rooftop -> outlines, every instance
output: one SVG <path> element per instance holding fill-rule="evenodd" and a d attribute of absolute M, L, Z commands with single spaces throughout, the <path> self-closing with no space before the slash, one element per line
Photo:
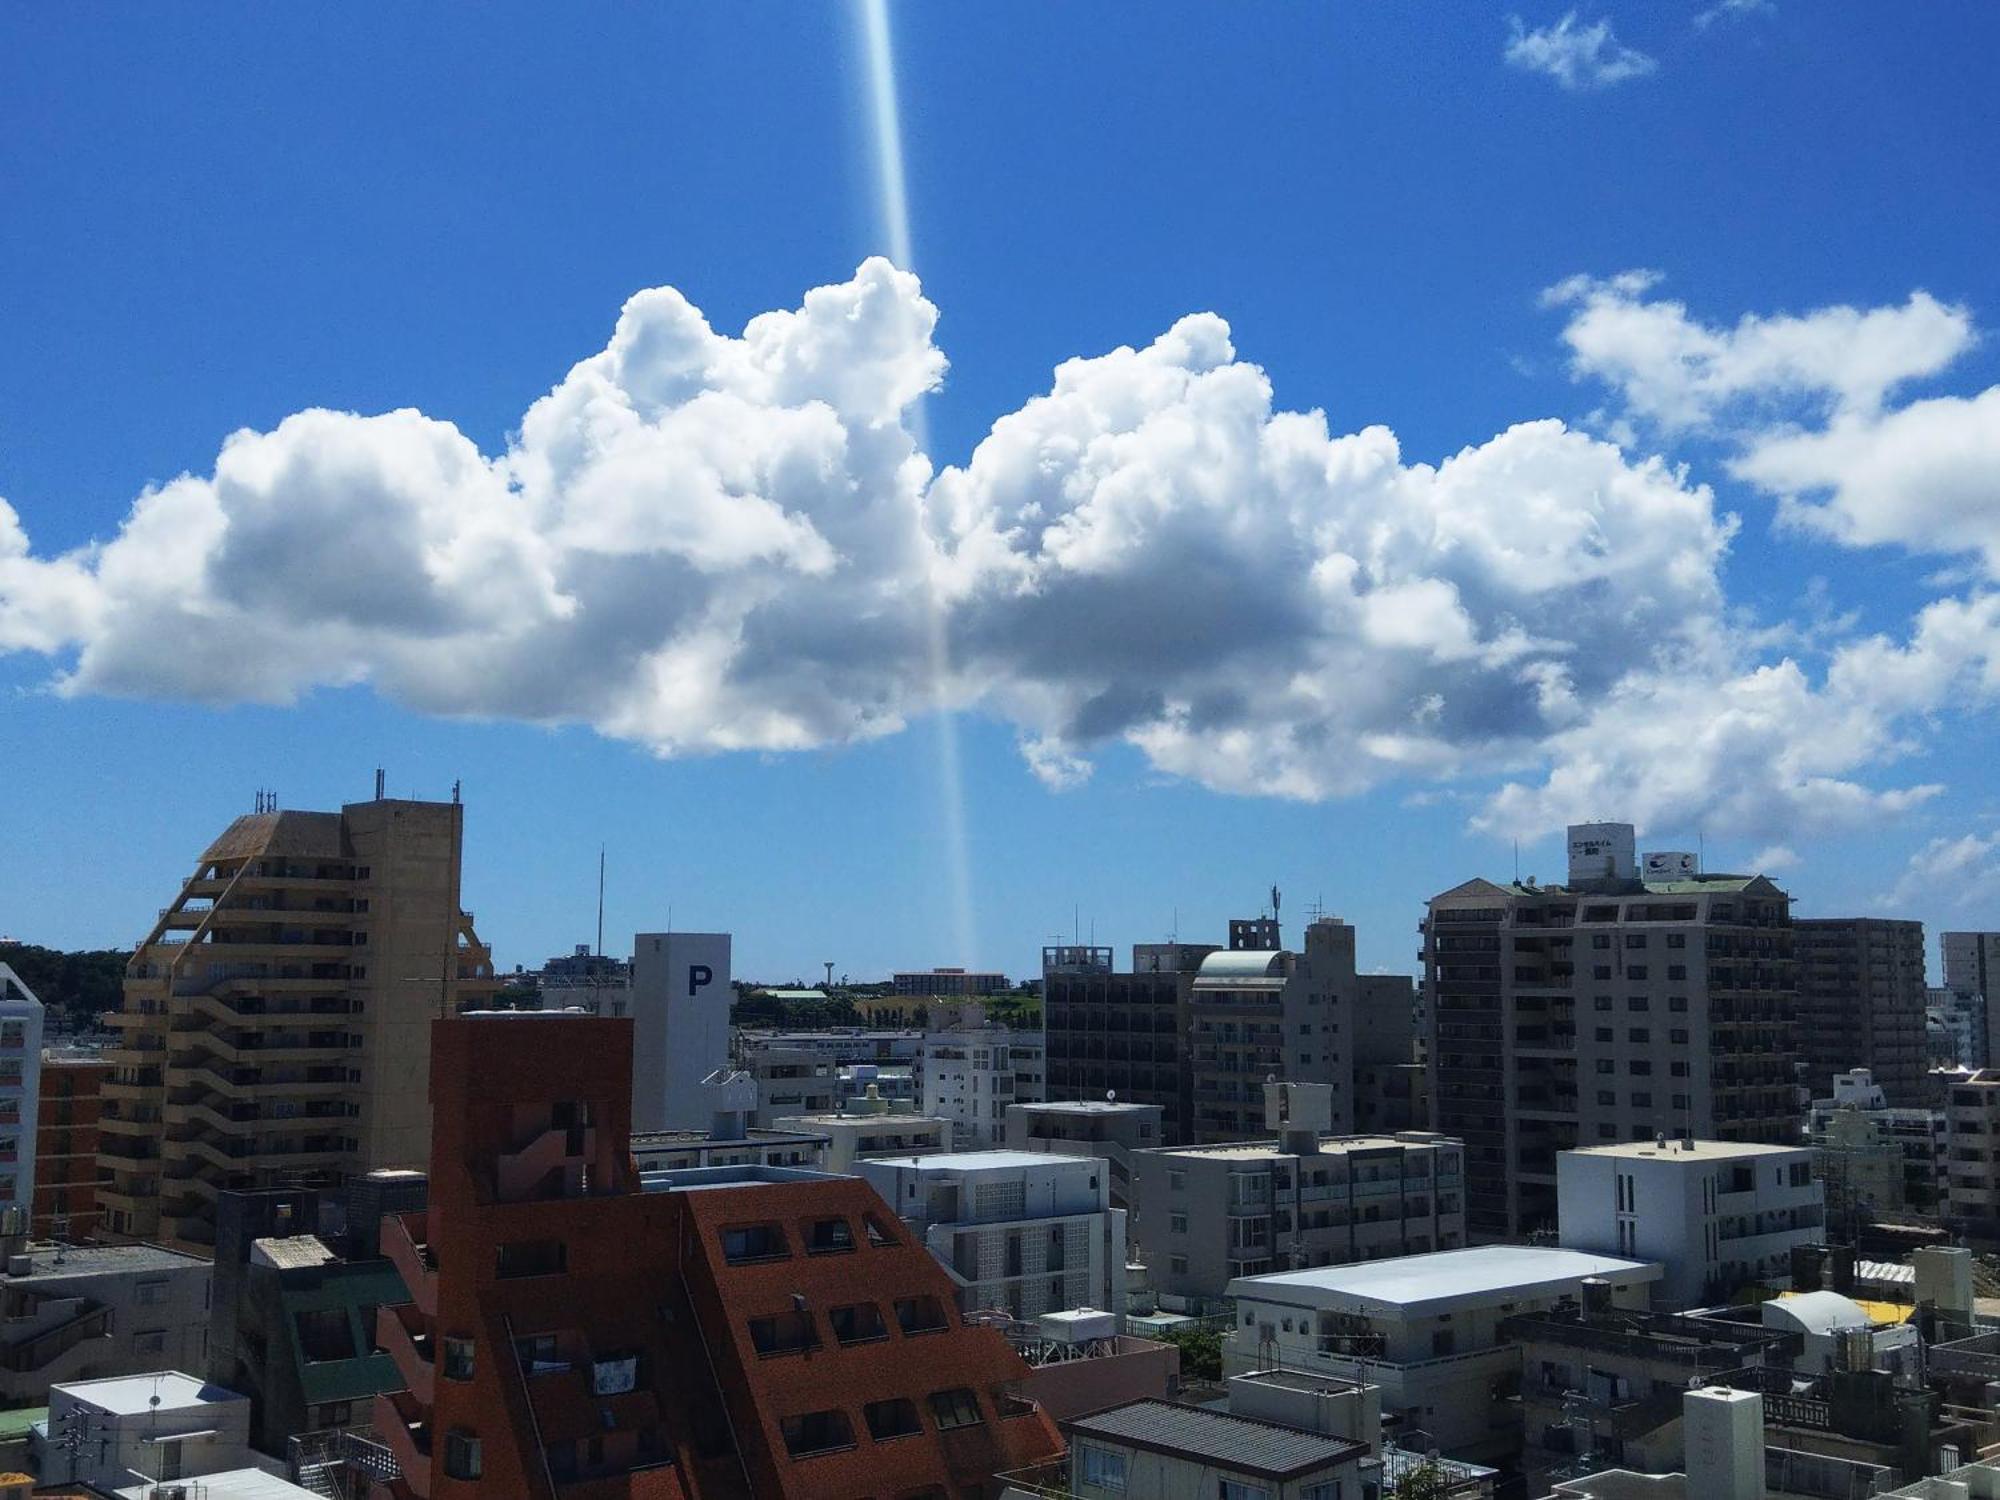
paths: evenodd
<path fill-rule="evenodd" d="M 282 1270 L 312 1268 L 338 1261 L 340 1257 L 315 1235 L 304 1234 L 295 1236 L 259 1238 L 252 1243 L 252 1260 Z"/>
<path fill-rule="evenodd" d="M 33 1267 L 26 1275 L 5 1275 L 5 1283 L 18 1286 L 40 1279 L 59 1279 L 108 1274 L 138 1274 L 169 1270 L 205 1269 L 210 1263 L 201 1258 L 151 1244 L 74 1246 L 37 1243 L 26 1248 Z"/>
<path fill-rule="evenodd" d="M 1106 1115 L 1161 1111 L 1162 1105 L 1098 1100 L 1039 1101 L 1018 1101 L 1008 1107 L 1038 1112 L 1083 1115 Z"/>
<path fill-rule="evenodd" d="M 186 1410 L 226 1401 L 247 1401 L 251 1398 L 176 1370 L 62 1383 L 52 1386 L 52 1392 L 61 1392 L 113 1415 L 142 1415 L 156 1408 L 163 1410 Z"/>
<path fill-rule="evenodd" d="M 629 1139 L 633 1152 L 704 1147 L 721 1148 L 734 1146 L 799 1144 L 804 1145 L 825 1144 L 825 1136 L 808 1132 L 752 1127 L 744 1135 L 719 1137 L 709 1130 L 673 1130 L 634 1133 Z"/>
<path fill-rule="evenodd" d="M 1165 1454 L 1182 1455 L 1231 1471 L 1279 1480 L 1312 1473 L 1370 1452 L 1366 1443 L 1161 1400 L 1143 1400 L 1064 1423 L 1067 1432 Z"/>
<path fill-rule="evenodd" d="M 818 1131 L 836 1126 L 896 1124 L 901 1125 L 931 1125 L 943 1130 L 950 1123 L 939 1117 L 923 1115 L 915 1110 L 871 1110 L 855 1109 L 844 1112 L 836 1111 L 782 1117 L 782 1123 L 809 1127 Z"/>
<path fill-rule="evenodd" d="M 970 1152 L 948 1152 L 929 1155 L 875 1158 L 874 1165 L 912 1168 L 924 1172 L 970 1172 L 1032 1168 L 1062 1167 L 1066 1164 L 1097 1168 L 1096 1158 L 1017 1150 L 996 1149 Z M 872 1118 L 885 1119 L 902 1117 L 877 1116 Z"/>
<path fill-rule="evenodd" d="M 1218 950 L 1207 955 L 1202 961 L 1195 982 L 1199 985 L 1210 981 L 1234 982 L 1260 980 L 1284 980 L 1283 951 Z"/>
<path fill-rule="evenodd" d="M 1645 1158 L 1663 1158 L 1687 1161 L 1724 1161 L 1749 1157 L 1783 1154 L 1805 1154 L 1807 1147 L 1708 1140 L 1696 1140 L 1690 1143 L 1670 1137 L 1664 1147 L 1652 1140 L 1573 1148 L 1565 1154 L 1626 1159 Z"/>
<path fill-rule="evenodd" d="M 1493 1296 L 1553 1296 L 1573 1291 L 1585 1277 L 1603 1277 L 1626 1283 L 1656 1281 L 1663 1271 L 1655 1264 L 1554 1247 L 1490 1245 L 1233 1279 L 1228 1295 L 1328 1308 L 1426 1315 L 1477 1304 Z"/>
<path fill-rule="evenodd" d="M 187 1493 L 203 1500 L 294 1500 L 298 1497 L 311 1497 L 314 1493 L 281 1477 L 254 1467 L 202 1475 L 187 1484 Z M 163 1490 L 157 1482 L 148 1482 L 113 1492 L 123 1500 L 151 1500 Z M 172 1493 L 172 1483 L 165 1487 L 165 1493 Z"/>
<path fill-rule="evenodd" d="M 846 1180 L 846 1174 L 830 1173 L 803 1167 L 783 1167 L 755 1164 L 734 1165 L 660 1170 L 641 1172 L 641 1187 L 646 1192 L 665 1192 L 721 1189 L 750 1186 L 766 1186 L 788 1183 Z"/>
<path fill-rule="evenodd" d="M 1456 1146 L 1460 1144 L 1456 1139 L 1439 1136 L 1420 1139 L 1410 1139 L 1384 1134 L 1358 1134 L 1346 1136 L 1324 1135 L 1319 1137 L 1318 1146 L 1322 1155 L 1355 1151 Z M 1164 1148 L 1157 1148 L 1157 1154 L 1186 1157 L 1260 1159 L 1293 1156 L 1297 1154 L 1284 1150 L 1276 1139 Z"/>

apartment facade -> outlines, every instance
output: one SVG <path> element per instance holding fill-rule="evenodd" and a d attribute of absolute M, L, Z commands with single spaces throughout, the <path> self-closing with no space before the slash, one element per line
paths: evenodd
<path fill-rule="evenodd" d="M 1192 1311 L 1218 1305 L 1231 1280 L 1276 1271 L 1457 1249 L 1465 1243 L 1461 1144 L 1419 1131 L 1395 1136 L 1343 1135 L 1333 1130 L 1326 1085 L 1267 1084 L 1274 1101 L 1267 1115 L 1273 1138 L 1134 1152 L 1132 1234 L 1157 1292 Z"/>
<path fill-rule="evenodd" d="M 1947 1170 L 1943 1211 L 1948 1223 L 1966 1232 L 1988 1238 L 2000 1238 L 2000 1069 L 1989 1068 L 1946 1074 L 1945 1118 Z"/>
<path fill-rule="evenodd" d="M 10 1269 L 0 1279 L 0 1403 L 10 1406 L 42 1404 L 55 1383 L 169 1368 L 204 1369 L 209 1334 L 211 1265 L 202 1258 L 151 1245 L 34 1246 L 7 1256 Z"/>
<path fill-rule="evenodd" d="M 855 1168 L 930 1250 L 951 1278 L 960 1310 L 966 1313 L 997 1311 L 1017 1320 L 1081 1308 L 1123 1314 L 1126 1258 L 1126 1212 L 1110 1205 L 1107 1167 L 1095 1159 L 1006 1149 L 860 1161 Z"/>
<path fill-rule="evenodd" d="M 961 967 L 943 967 L 926 970 L 896 971 L 891 978 L 892 993 L 897 997 L 936 998 L 969 998 L 1004 992 L 1011 987 L 1006 974 L 989 971 L 970 971 Z"/>
<path fill-rule="evenodd" d="M 35 1200 L 40 1081 L 44 1011 L 40 1001 L 10 967 L 0 963 L 0 1212 L 15 1209 L 24 1224 L 32 1214 Z"/>
<path fill-rule="evenodd" d="M 1978 1059 L 1964 1059 L 1969 1065 L 1982 1066 L 2000 1055 L 2000 931 L 1959 931 L 1942 933 L 1940 943 L 1944 988 L 1961 995 L 1980 997 L 1986 1027 L 1983 1053 Z"/>
<path fill-rule="evenodd" d="M 1134 945 L 1132 971 L 1116 972 L 1110 947 L 1062 946 L 1043 949 L 1043 1004 L 1046 1094 L 1052 1100 L 1092 1099 L 1153 1105 L 1160 1109 L 1167 1143 L 1194 1141 L 1193 1079 L 1187 1056 L 1191 991 L 1197 970 L 1215 945 L 1170 943 Z"/>
<path fill-rule="evenodd" d="M 1723 1301 L 1744 1287 L 1789 1278 L 1792 1249 L 1822 1243 L 1826 1235 L 1824 1187 L 1814 1172 L 1810 1148 L 1667 1139 L 1567 1150 L 1557 1156 L 1561 1245 L 1567 1248 L 1652 1261 L 1664 1269 L 1654 1291 L 1664 1307 L 1675 1310 Z"/>
<path fill-rule="evenodd" d="M 1639 879 L 1628 848 L 1613 865 L 1583 862 L 1565 887 L 1473 880 L 1431 899 L 1423 930 L 1434 1127 L 1466 1142 L 1468 1232 L 1475 1240 L 1516 1238 L 1556 1226 L 1556 1154 L 1573 1147 L 1691 1133 L 1704 1139 L 1792 1144 L 1800 1137 L 1793 1063 L 1798 1059 L 1797 987 L 1788 896 L 1765 877 L 1696 873 L 1691 856 L 1646 856 L 1665 878 Z"/>
<path fill-rule="evenodd" d="M 1799 1000 L 1799 1040 L 1814 1098 L 1831 1092 L 1835 1075 L 1865 1067 L 1893 1106 L 1915 1106 L 1925 1101 L 1929 1065 L 1926 1038 L 1925 942 L 1922 922 L 1871 918 L 1794 919 L 1793 928 Z"/>
<path fill-rule="evenodd" d="M 45 1048 L 42 1053 L 35 1139 L 34 1205 L 31 1229 L 35 1238 L 85 1241 L 95 1238 L 98 1229 L 99 1119 L 102 1106 L 101 1086 L 111 1069 L 100 1052 L 66 1048 Z"/>
<path fill-rule="evenodd" d="M 432 1056 L 433 1144 L 430 1208 L 387 1221 L 383 1243 L 411 1292 L 409 1304 L 381 1309 L 376 1330 L 408 1389 L 377 1399 L 374 1426 L 401 1473 L 374 1494 L 440 1500 L 492 1495 L 553 1500 L 559 1495 L 844 1497 L 974 1493 L 993 1473 L 1042 1461 L 1061 1449 L 1053 1423 L 1011 1391 L 1028 1369 L 996 1332 L 962 1323 L 945 1273 L 864 1181 L 769 1167 L 712 1168 L 636 1179 L 629 1152 L 631 1028 L 627 1020 L 533 1014 L 469 1016 L 438 1022 Z"/>
<path fill-rule="evenodd" d="M 1037 1102 L 1045 1096 L 1045 1053 L 1042 1032 L 1016 1029 L 986 1021 L 983 1007 L 977 1001 L 942 1004 L 931 1012 L 938 1023 L 925 1033 L 918 1073 L 923 1114 L 952 1122 L 954 1149 L 979 1151 L 1004 1142 L 1007 1108 L 1017 1102 Z"/>
<path fill-rule="evenodd" d="M 221 1191 L 296 1183 L 330 1186 L 374 1168 L 420 1164 L 428 1155 L 429 1117 L 425 1091 L 431 1021 L 496 994 L 491 958 L 459 901 L 463 824 L 461 804 L 382 799 L 327 812 L 265 811 L 239 818 L 206 850 L 129 962 L 121 1010 L 108 1017 L 122 1039 L 111 1052 L 100 1121 L 103 1228 L 116 1236 L 203 1247 L 213 1244 L 216 1197 Z"/>
<path fill-rule="evenodd" d="M 1814 1152 L 1816 1173 L 1826 1186 L 1829 1221 L 1838 1223 L 1843 1213 L 1911 1212 L 1931 1215 L 1942 1211 L 1949 1158 L 1946 1113 L 1942 1107 L 1893 1107 L 1865 1068 L 1835 1075 L 1832 1095 L 1811 1101 L 1806 1138 Z"/>

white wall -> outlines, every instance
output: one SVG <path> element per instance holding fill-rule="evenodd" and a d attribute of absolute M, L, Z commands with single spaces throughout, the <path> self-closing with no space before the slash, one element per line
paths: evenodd
<path fill-rule="evenodd" d="M 633 1127 L 637 1132 L 676 1129 L 706 1130 L 710 1122 L 701 1083 L 710 1073 L 728 1063 L 731 935 L 724 933 L 640 933 L 635 938 L 631 999 L 634 1026 Z"/>
<path fill-rule="evenodd" d="M 10 967 L 0 963 L 0 1157 L 11 1143 L 13 1161 L 0 1161 L 0 1208 L 17 1205 L 32 1214 L 37 1137 L 39 1082 L 44 1021 L 44 1007 Z"/>

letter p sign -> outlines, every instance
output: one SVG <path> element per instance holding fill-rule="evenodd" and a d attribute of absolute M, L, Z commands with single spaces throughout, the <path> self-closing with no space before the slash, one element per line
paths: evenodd
<path fill-rule="evenodd" d="M 691 964 L 688 969 L 687 995 L 691 997 L 701 988 L 712 982 L 714 972 L 710 966 L 703 964 Z"/>

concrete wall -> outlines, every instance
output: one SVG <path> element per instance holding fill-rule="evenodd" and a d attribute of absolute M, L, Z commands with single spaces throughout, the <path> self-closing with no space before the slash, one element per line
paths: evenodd
<path fill-rule="evenodd" d="M 731 937 L 725 933 L 644 933 L 636 934 L 630 1002 L 635 1025 L 633 1051 L 633 1129 L 640 1131 L 708 1128 L 708 1108 L 701 1081 L 729 1061 L 729 1026 Z"/>

